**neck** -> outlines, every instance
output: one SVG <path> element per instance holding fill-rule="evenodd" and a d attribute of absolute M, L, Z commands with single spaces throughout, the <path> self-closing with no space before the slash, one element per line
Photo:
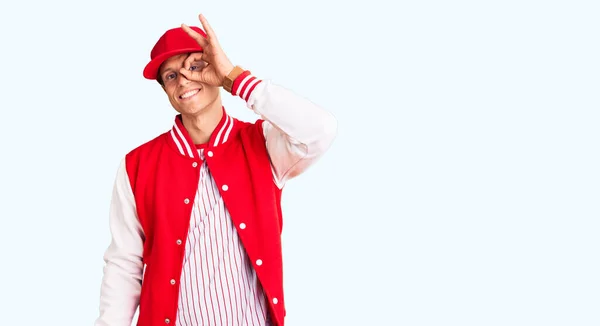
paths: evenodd
<path fill-rule="evenodd" d="M 211 135 L 219 123 L 223 115 L 221 99 L 218 96 L 214 101 L 206 107 L 199 113 L 192 115 L 188 115 L 182 114 L 182 122 L 194 144 L 203 144 L 208 142 Z"/>

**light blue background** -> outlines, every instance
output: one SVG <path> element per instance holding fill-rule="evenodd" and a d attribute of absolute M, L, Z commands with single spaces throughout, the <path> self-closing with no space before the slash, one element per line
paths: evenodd
<path fill-rule="evenodd" d="M 600 325 L 599 211 L 600 182 L 599 165 L 600 8 L 597 1 L 369 1 L 97 1 L 4 1 L 0 6 L 1 71 L 0 247 L 2 260 L 0 298 L 3 325 L 91 325 L 97 316 L 103 253 L 109 243 L 108 206 L 117 165 L 126 152 L 170 128 L 175 114 L 158 85 L 140 75 L 155 41 L 167 29 L 183 23 L 198 24 L 197 13 L 205 13 L 231 60 L 308 98 L 333 112 L 339 121 L 339 136 L 326 156 L 302 176 L 288 184 L 284 194 L 284 258 L 288 326 L 325 325 L 479 326 L 484 325 Z M 246 121 L 256 119 L 240 99 L 225 96 L 224 103 L 231 113 Z"/>

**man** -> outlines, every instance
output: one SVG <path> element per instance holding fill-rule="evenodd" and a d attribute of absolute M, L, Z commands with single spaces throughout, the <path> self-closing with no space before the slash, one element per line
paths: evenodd
<path fill-rule="evenodd" d="M 199 16 L 203 28 L 183 26 L 166 31 L 151 50 L 151 60 L 144 69 L 143 77 L 159 82 L 177 113 L 172 129 L 129 152 L 122 161 L 117 173 L 110 210 L 110 226 L 112 240 L 104 256 L 106 264 L 101 287 L 100 314 L 95 326 L 129 326 L 139 304 L 138 326 L 173 325 L 284 325 L 285 307 L 280 237 L 282 226 L 280 199 L 282 190 L 287 181 L 305 171 L 329 148 L 337 131 L 337 123 L 334 117 L 316 105 L 286 89 L 252 75 L 250 71 L 233 65 L 225 54 L 205 17 Z M 238 96 L 260 117 L 253 123 L 240 121 L 228 114 L 221 102 L 221 87 L 234 96 Z"/>

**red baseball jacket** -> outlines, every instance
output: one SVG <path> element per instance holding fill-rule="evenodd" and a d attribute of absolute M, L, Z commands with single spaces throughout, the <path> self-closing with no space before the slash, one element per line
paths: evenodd
<path fill-rule="evenodd" d="M 201 163 L 192 141 L 177 115 L 173 129 L 138 147 L 126 155 L 119 169 L 111 203 L 110 222 L 112 241 L 104 256 L 106 263 L 101 291 L 100 314 L 96 326 L 129 326 L 139 303 L 138 326 L 175 325 L 180 287 L 169 282 L 180 278 L 192 204 L 198 183 Z M 281 243 L 282 219 L 280 202 L 282 189 L 285 182 L 301 173 L 316 161 L 331 145 L 337 130 L 337 122 L 333 116 L 311 102 L 284 88 L 265 81 L 253 84 L 252 90 L 243 89 L 243 82 L 237 79 L 232 92 L 246 100 L 246 105 L 261 117 L 255 123 L 244 122 L 231 117 L 224 111 L 223 118 L 213 133 L 205 152 L 206 162 L 220 191 L 231 217 L 266 295 L 273 322 L 280 326 L 284 325 L 285 308 Z M 237 78 L 255 78 L 248 72 Z"/>

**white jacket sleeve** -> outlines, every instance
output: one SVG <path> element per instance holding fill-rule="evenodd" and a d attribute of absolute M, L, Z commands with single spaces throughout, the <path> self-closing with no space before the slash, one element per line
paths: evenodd
<path fill-rule="evenodd" d="M 119 167 L 114 185 L 110 208 L 109 223 L 112 240 L 104 255 L 105 267 L 101 286 L 100 305 L 100 314 L 94 326 L 130 326 L 139 303 L 143 267 L 142 260 L 144 236 L 142 228 L 137 217 L 135 202 L 125 166 L 125 159 L 123 159 Z"/>
<path fill-rule="evenodd" d="M 275 181 L 280 188 L 284 187 L 285 182 L 303 172 L 320 158 L 328 149 L 335 138 L 337 131 L 337 121 L 332 114 L 308 100 L 281 86 L 272 83 L 268 80 L 262 80 L 252 90 L 250 94 L 242 94 L 241 97 L 247 99 L 247 106 L 264 119 L 263 128 L 267 148 L 271 161 Z M 256 80 L 255 76 L 249 75 L 248 80 Z"/>

